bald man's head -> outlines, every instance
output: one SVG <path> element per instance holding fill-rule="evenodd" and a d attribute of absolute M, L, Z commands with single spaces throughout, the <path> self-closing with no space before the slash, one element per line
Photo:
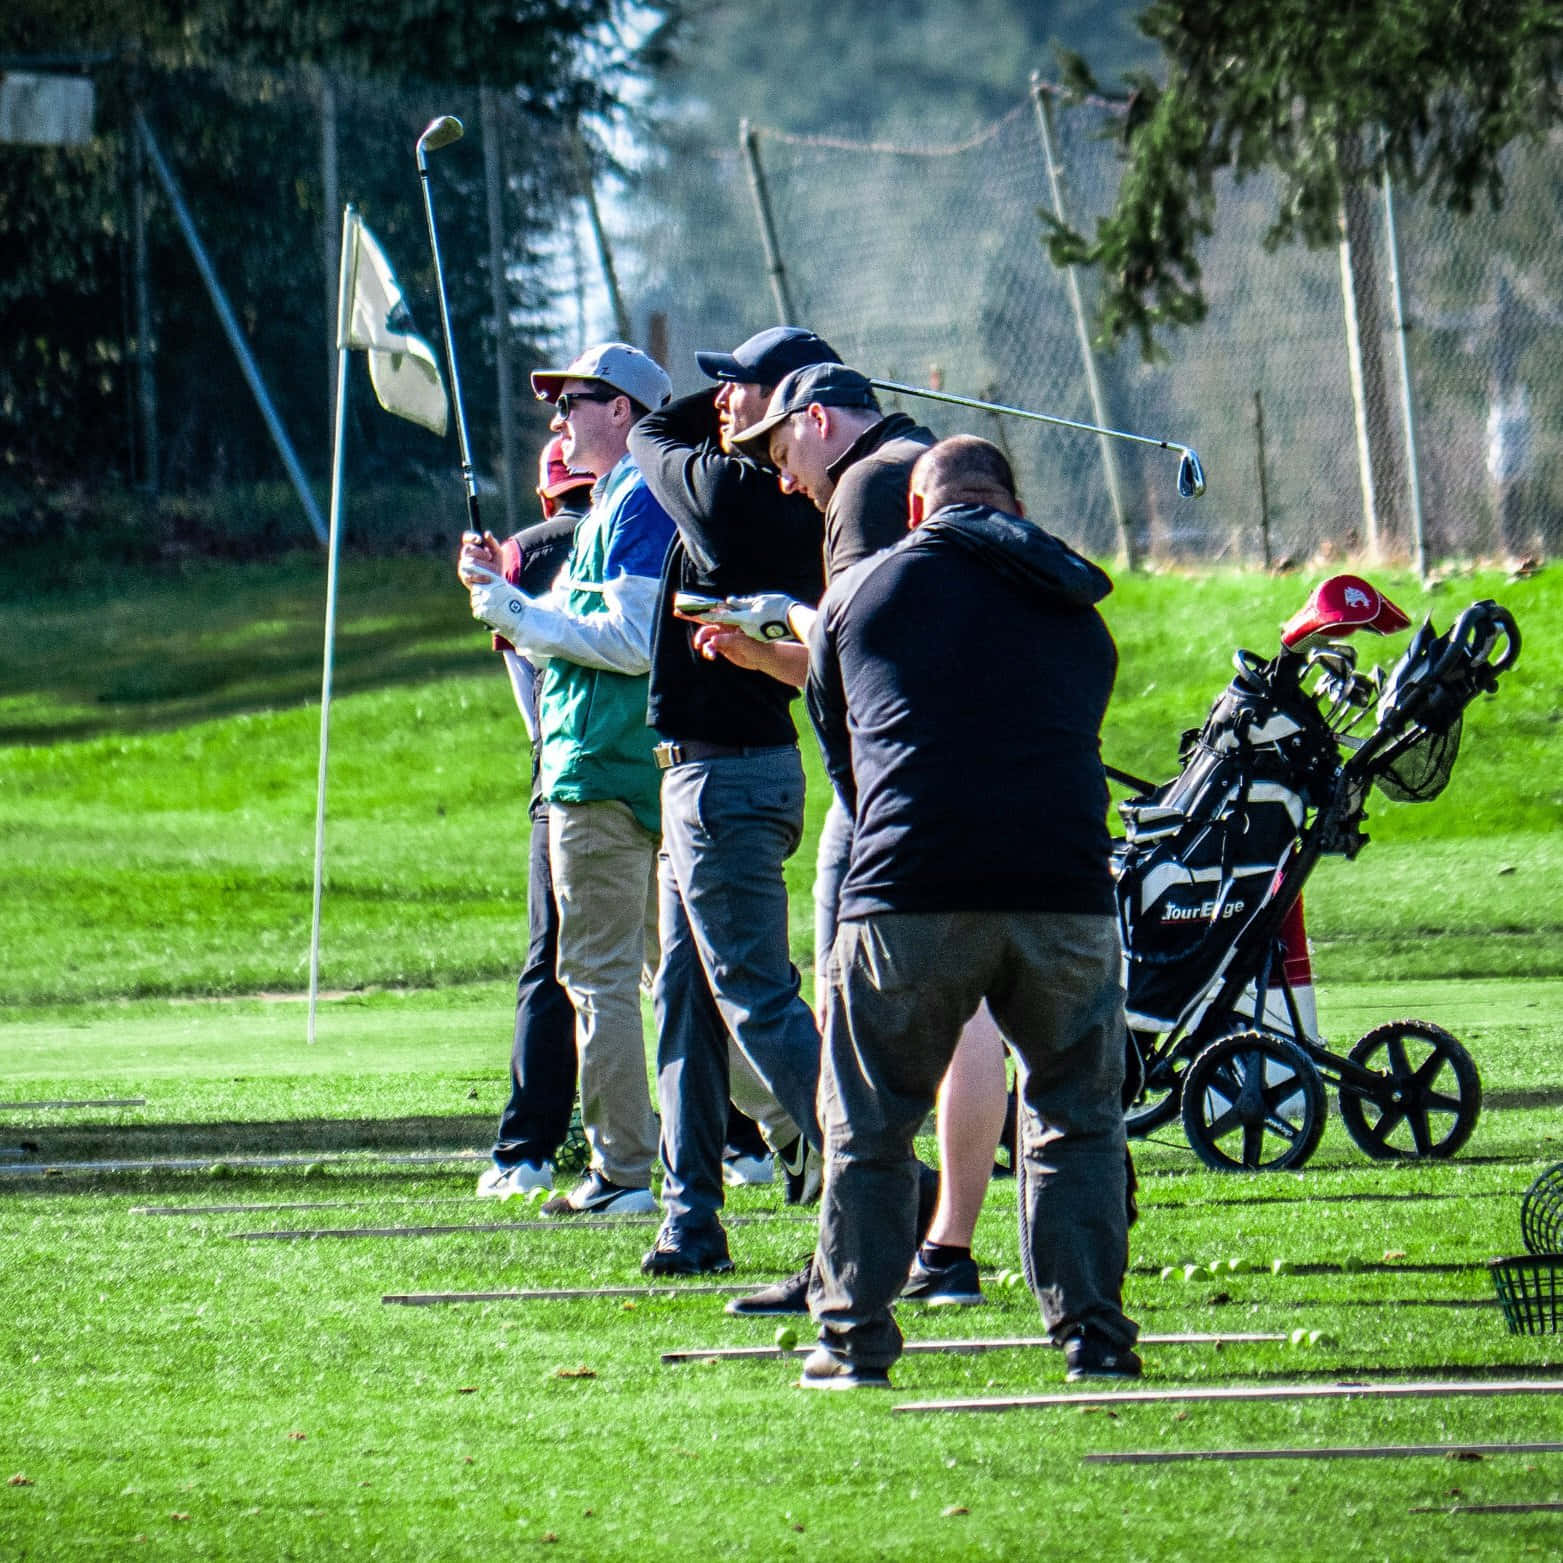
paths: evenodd
<path fill-rule="evenodd" d="M 914 526 L 936 511 L 950 505 L 967 504 L 988 506 L 1015 515 L 1025 514 L 1017 495 L 1013 469 L 1004 453 L 993 443 L 975 436 L 961 435 L 942 440 L 927 450 L 914 465 L 910 480 L 911 519 Z"/>

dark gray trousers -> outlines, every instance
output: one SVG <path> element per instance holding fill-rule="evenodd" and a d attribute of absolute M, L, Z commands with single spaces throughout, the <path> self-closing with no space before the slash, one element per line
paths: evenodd
<path fill-rule="evenodd" d="M 1025 1274 L 1055 1339 L 1087 1327 L 1118 1347 L 1133 1344 L 1138 1330 L 1121 1309 L 1127 1254 L 1124 1127 L 1120 1099 L 1124 1062 L 1124 1028 L 1117 925 L 1111 916 L 980 912 L 940 914 L 885 914 L 838 926 L 819 1091 L 826 1160 L 819 1243 L 809 1301 L 824 1347 L 863 1366 L 888 1367 L 900 1354 L 902 1338 L 891 1312 L 914 1255 L 917 1176 L 913 1139 L 930 1110 L 965 1021 L 985 997 L 1016 1061 L 1020 1105 L 1020 1245 Z"/>

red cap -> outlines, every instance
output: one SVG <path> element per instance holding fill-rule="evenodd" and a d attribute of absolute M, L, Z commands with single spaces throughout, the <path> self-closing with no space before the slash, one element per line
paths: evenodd
<path fill-rule="evenodd" d="M 1411 620 L 1402 610 L 1362 577 L 1343 574 L 1330 577 L 1316 587 L 1303 608 L 1282 626 L 1282 644 L 1295 651 L 1312 639 L 1340 638 L 1359 629 L 1366 629 L 1383 636 L 1407 628 Z"/>
<path fill-rule="evenodd" d="M 562 435 L 554 435 L 545 446 L 539 458 L 539 481 L 537 491 L 540 497 L 554 499 L 578 487 L 589 486 L 596 482 L 593 473 L 570 468 L 566 465 L 562 453 Z"/>

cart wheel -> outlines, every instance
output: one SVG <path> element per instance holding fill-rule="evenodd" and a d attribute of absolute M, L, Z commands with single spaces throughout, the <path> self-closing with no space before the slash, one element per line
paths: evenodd
<path fill-rule="evenodd" d="M 1468 1051 L 1454 1036 L 1435 1024 L 1415 1019 L 1390 1022 L 1371 1030 L 1350 1050 L 1349 1059 L 1382 1077 L 1382 1088 L 1372 1093 L 1342 1081 L 1339 1102 L 1342 1120 L 1353 1141 L 1369 1157 L 1383 1161 L 1451 1157 L 1466 1143 L 1478 1120 L 1481 1104 L 1481 1086 L 1478 1071 Z"/>
<path fill-rule="evenodd" d="M 1143 1137 L 1175 1119 L 1180 1109 L 1182 1078 L 1190 1056 L 1179 1046 L 1160 1056 L 1152 1044 L 1141 1048 L 1144 1078 L 1138 1097 L 1125 1109 L 1125 1128 L 1129 1137 Z"/>
<path fill-rule="evenodd" d="M 1182 1121 L 1190 1145 L 1205 1164 L 1216 1170 L 1251 1171 L 1288 1170 L 1301 1167 L 1313 1153 L 1323 1132 L 1327 1110 L 1323 1082 L 1309 1058 L 1293 1042 L 1269 1033 L 1250 1031 L 1220 1039 L 1206 1047 L 1187 1069 L 1182 1084 Z"/>

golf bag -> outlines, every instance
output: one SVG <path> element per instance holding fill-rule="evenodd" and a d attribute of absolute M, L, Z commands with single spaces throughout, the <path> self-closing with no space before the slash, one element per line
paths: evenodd
<path fill-rule="evenodd" d="M 1122 941 L 1128 957 L 1128 1019 L 1134 1030 L 1167 1031 L 1208 990 L 1237 946 L 1237 935 L 1268 903 L 1310 811 L 1322 805 L 1337 760 L 1332 736 L 1316 708 L 1292 682 L 1264 680 L 1241 665 L 1238 677 L 1217 701 L 1203 728 L 1183 735 L 1180 775 L 1147 797 L 1120 805 L 1126 833 L 1115 864 Z"/>
<path fill-rule="evenodd" d="M 1112 864 L 1125 960 L 1126 1011 L 1131 1040 L 1143 1066 L 1143 1085 L 1126 1113 L 1130 1134 L 1145 1134 L 1179 1116 L 1192 1148 L 1211 1167 L 1233 1170 L 1298 1167 L 1314 1152 L 1325 1123 L 1324 1081 L 1337 1085 L 1344 1127 L 1365 1154 L 1381 1159 L 1451 1155 L 1468 1139 L 1480 1108 L 1480 1084 L 1474 1063 L 1455 1037 L 1425 1021 L 1400 1021 L 1373 1029 L 1344 1056 L 1332 1052 L 1316 1033 L 1309 986 L 1305 1004 L 1297 991 L 1303 884 L 1325 853 L 1353 859 L 1369 839 L 1360 828 L 1372 787 L 1398 800 L 1427 801 L 1443 790 L 1458 752 L 1462 712 L 1517 659 L 1520 638 L 1511 616 L 1494 602 L 1474 603 L 1441 638 L 1425 622 L 1391 672 L 1358 673 L 1354 649 L 1342 639 L 1355 628 L 1389 633 L 1409 625 L 1404 614 L 1356 576 L 1326 581 L 1284 631 L 1281 652 L 1268 662 L 1248 650 L 1235 653 L 1236 675 L 1201 727 L 1184 734 L 1178 776 L 1119 805 L 1125 829 Z M 1372 732 L 1351 735 L 1371 714 Z"/>

